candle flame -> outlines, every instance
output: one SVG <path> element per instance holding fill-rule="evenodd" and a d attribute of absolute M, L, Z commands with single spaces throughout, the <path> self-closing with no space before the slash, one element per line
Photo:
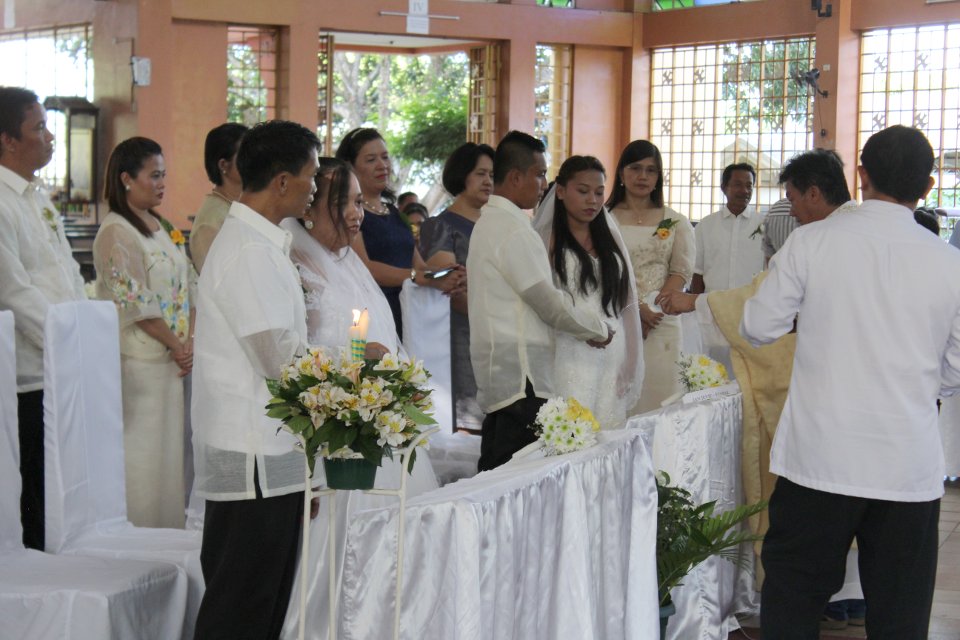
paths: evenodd
<path fill-rule="evenodd" d="M 352 310 L 353 318 L 353 325 L 356 326 L 359 322 L 360 317 L 362 312 L 358 309 L 354 309 Z"/>

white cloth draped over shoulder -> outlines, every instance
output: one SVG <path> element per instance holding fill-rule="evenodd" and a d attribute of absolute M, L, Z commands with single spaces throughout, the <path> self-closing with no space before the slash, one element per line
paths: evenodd
<path fill-rule="evenodd" d="M 285 219 L 280 226 L 292 234 L 291 258 L 298 268 L 306 297 L 308 343 L 312 346 L 322 346 L 330 348 L 348 347 L 353 309 L 368 309 L 370 321 L 367 337 L 368 342 L 379 342 L 395 354 L 401 346 L 390 307 L 379 286 L 357 254 L 349 247 L 333 252 L 324 247 L 307 232 L 296 219 Z"/>
<path fill-rule="evenodd" d="M 629 256 L 618 225 L 612 215 L 604 208 L 602 213 L 624 260 L 629 280 L 628 303 L 618 317 L 606 317 L 601 306 L 601 292 L 599 288 L 583 295 L 575 284 L 579 277 L 579 264 L 572 252 L 567 254 L 568 292 L 576 306 L 591 308 L 602 316 L 616 333 L 605 349 L 596 349 L 571 335 L 559 332 L 555 335 L 554 381 L 556 394 L 568 397 L 573 396 L 592 411 L 604 429 L 619 428 L 639 398 L 644 376 L 644 360 L 639 314 L 635 305 L 637 298 L 637 288 Z M 544 197 L 534 220 L 534 228 L 540 235 L 549 254 L 551 250 L 555 200 L 555 186 Z"/>

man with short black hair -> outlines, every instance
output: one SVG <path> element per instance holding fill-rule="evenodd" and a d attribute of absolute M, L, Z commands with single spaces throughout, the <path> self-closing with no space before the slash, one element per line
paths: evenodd
<path fill-rule="evenodd" d="M 47 127 L 46 113 L 34 92 L 18 87 L 0 87 L 0 308 L 14 313 L 17 366 L 20 465 L 22 479 L 21 512 L 24 546 L 44 550 L 44 475 L 43 368 L 44 327 L 47 310 L 51 304 L 85 298 L 83 279 L 65 235 L 60 216 L 35 174 L 52 160 L 54 137 Z"/>
<path fill-rule="evenodd" d="M 797 327 L 797 344 L 787 396 L 771 451 L 770 472 L 779 476 L 769 504 L 770 526 L 763 543 L 762 560 L 766 575 L 762 591 L 761 616 L 764 637 L 783 639 L 817 639 L 819 618 L 830 595 L 842 586 L 847 551 L 855 538 L 858 544 L 860 576 L 867 606 L 866 631 L 871 640 L 922 640 L 927 634 L 937 563 L 939 502 L 943 492 L 943 461 L 935 399 L 960 391 L 960 279 L 930 279 L 929 273 L 960 273 L 960 255 L 913 221 L 913 209 L 931 188 L 934 157 L 929 143 L 918 130 L 897 125 L 873 134 L 864 147 L 858 169 L 864 202 L 859 208 L 795 230 L 773 260 L 767 277 L 745 306 L 740 332 L 753 346 L 770 343 Z"/>
<path fill-rule="evenodd" d="M 756 180 L 756 172 L 753 166 L 747 163 L 729 164 L 722 173 L 721 188 L 726 200 L 724 207 L 702 219 L 695 227 L 696 251 L 696 261 L 690 287 L 692 294 L 735 288 L 748 284 L 764 267 L 762 241 L 764 214 L 758 213 L 750 204 Z"/>
<path fill-rule="evenodd" d="M 283 218 L 302 216 L 313 200 L 320 142 L 313 133 L 295 122 L 273 121 L 256 125 L 243 138 L 236 158 L 243 189 L 211 247 L 199 280 L 193 379 L 192 412 L 196 493 L 206 501 L 201 560 L 206 588 L 196 624 L 195 639 L 279 638 L 289 600 L 296 566 L 306 463 L 292 435 L 280 429 L 280 421 L 266 417 L 264 408 L 270 397 L 264 378 L 276 379 L 297 354 L 305 351 L 307 334 L 304 300 L 298 273 L 289 258 L 291 234 L 277 225 Z"/>
<path fill-rule="evenodd" d="M 467 265 L 470 281 L 468 292 L 471 356 L 478 389 L 477 402 L 486 413 L 482 426 L 481 454 L 478 467 L 481 472 L 506 463 L 515 452 L 537 439 L 535 433 L 527 427 L 532 424 L 540 407 L 553 393 L 552 373 L 554 353 L 553 331 L 564 331 L 597 347 L 606 346 L 612 338 L 612 331 L 595 311 L 574 307 L 570 298 L 554 285 L 546 249 L 524 209 L 534 209 L 546 186 L 545 148 L 542 142 L 522 132 L 510 131 L 496 148 L 494 167 L 494 191 L 472 233 Z"/>

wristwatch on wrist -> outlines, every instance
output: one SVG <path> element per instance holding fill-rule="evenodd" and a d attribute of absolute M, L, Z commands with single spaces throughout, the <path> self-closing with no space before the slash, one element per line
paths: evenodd
<path fill-rule="evenodd" d="M 417 272 L 416 268 L 412 268 L 410 274 L 410 279 L 415 285 L 415 281 L 417 273 Z"/>

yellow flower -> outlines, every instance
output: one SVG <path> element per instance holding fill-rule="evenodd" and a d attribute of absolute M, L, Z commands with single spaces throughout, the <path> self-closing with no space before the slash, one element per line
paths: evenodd
<path fill-rule="evenodd" d="M 671 234 L 670 230 L 666 228 L 658 228 L 656 231 L 657 236 L 662 240 L 666 240 Z"/>
<path fill-rule="evenodd" d="M 183 233 L 178 229 L 174 228 L 170 233 L 170 237 L 174 244 L 179 246 L 185 244 L 185 239 Z"/>

